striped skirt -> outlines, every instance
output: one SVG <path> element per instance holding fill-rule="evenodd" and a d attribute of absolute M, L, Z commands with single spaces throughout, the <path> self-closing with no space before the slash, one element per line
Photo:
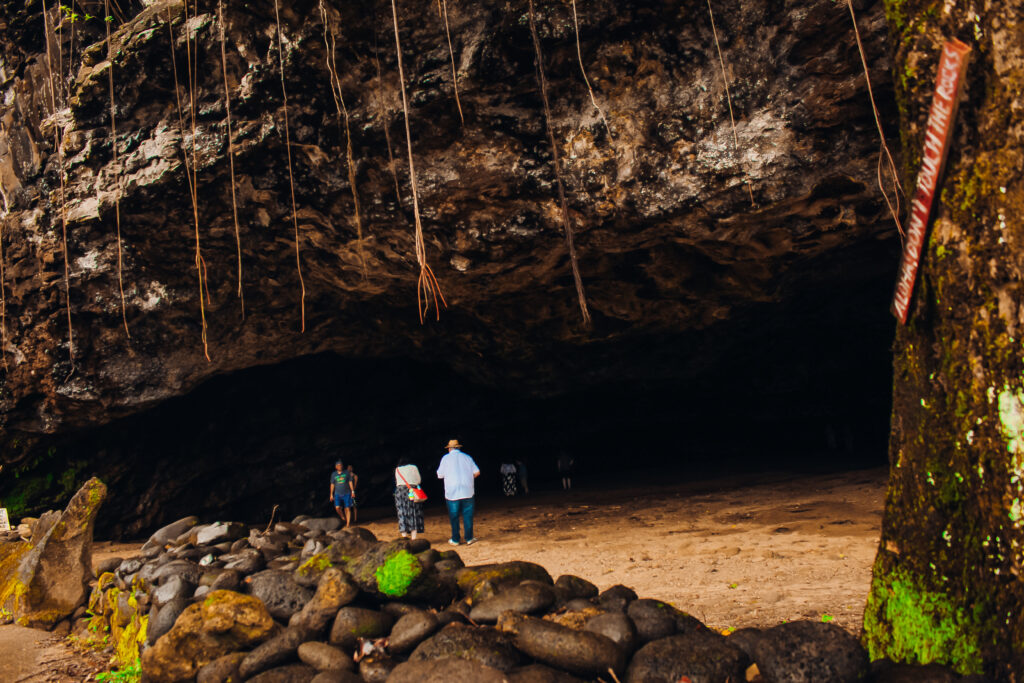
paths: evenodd
<path fill-rule="evenodd" d="M 409 533 L 413 531 L 421 534 L 424 530 L 424 521 L 422 508 L 422 504 L 410 500 L 408 494 L 408 489 L 405 485 L 400 485 L 395 488 L 394 497 L 398 520 L 399 529 L 401 533 Z"/>

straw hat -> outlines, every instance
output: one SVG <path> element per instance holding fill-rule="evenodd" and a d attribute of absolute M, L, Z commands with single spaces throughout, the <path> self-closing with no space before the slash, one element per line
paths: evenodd
<path fill-rule="evenodd" d="M 462 447 L 457 439 L 452 439 L 447 444 L 446 448 L 451 449 L 458 449 Z"/>

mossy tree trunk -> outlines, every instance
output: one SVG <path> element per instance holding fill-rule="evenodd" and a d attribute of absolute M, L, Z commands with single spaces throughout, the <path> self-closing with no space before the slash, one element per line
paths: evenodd
<path fill-rule="evenodd" d="M 938 58 L 944 39 L 956 37 L 972 47 L 966 90 L 955 125 L 947 169 L 933 212 L 934 221 L 925 248 L 908 324 L 898 329 L 894 347 L 894 383 L 889 492 L 864 625 L 864 640 L 873 659 L 883 657 L 906 662 L 940 662 L 963 672 L 985 673 L 998 680 L 1024 681 L 1024 321 L 1024 49 L 1024 1 L 985 3 L 975 0 L 890 0 L 886 6 L 895 52 L 894 69 L 905 163 L 904 182 L 910 193 L 917 173 Z"/>

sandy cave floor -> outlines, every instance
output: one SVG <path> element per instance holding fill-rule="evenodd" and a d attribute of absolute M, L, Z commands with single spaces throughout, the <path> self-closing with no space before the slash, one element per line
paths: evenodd
<path fill-rule="evenodd" d="M 765 474 L 698 482 L 624 487 L 613 490 L 578 488 L 568 492 L 548 491 L 510 498 L 486 498 L 478 501 L 474 530 L 480 543 L 457 548 L 467 565 L 525 559 L 544 565 L 554 578 L 565 572 L 587 578 L 603 589 L 619 583 L 632 587 L 639 595 L 668 601 L 718 629 L 774 625 L 788 620 L 829 618 L 853 634 L 859 634 L 879 534 L 886 480 L 885 468 L 816 475 Z M 48 634 L 7 625 L 0 628 L 3 650 L 25 652 L 15 663 L 19 671 L 0 670 L 0 680 L 49 681 L 92 680 L 82 675 L 95 668 L 96 658 L 86 660 Z M 433 498 L 427 504 L 425 536 L 438 548 L 448 549 L 449 526 L 442 502 Z M 388 510 L 362 510 L 360 523 L 384 540 L 397 536 L 397 524 Z M 113 556 L 127 557 L 137 552 L 140 544 L 97 542 L 94 547 L 94 564 Z"/>

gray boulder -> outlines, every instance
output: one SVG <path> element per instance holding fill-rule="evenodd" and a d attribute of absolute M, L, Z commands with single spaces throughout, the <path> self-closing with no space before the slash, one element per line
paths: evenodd
<path fill-rule="evenodd" d="M 252 575 L 245 580 L 246 592 L 263 601 L 271 615 L 276 619 L 287 621 L 307 604 L 313 596 L 313 591 L 297 584 L 291 572 L 276 570 L 265 570 Z"/>
<path fill-rule="evenodd" d="M 728 642 L 726 638 L 709 630 L 702 630 L 687 634 L 679 634 L 650 642 L 634 654 L 624 679 L 625 683 L 677 683 L 685 677 L 696 683 L 722 683 L 745 680 L 745 672 L 751 662 L 746 653 Z"/>

